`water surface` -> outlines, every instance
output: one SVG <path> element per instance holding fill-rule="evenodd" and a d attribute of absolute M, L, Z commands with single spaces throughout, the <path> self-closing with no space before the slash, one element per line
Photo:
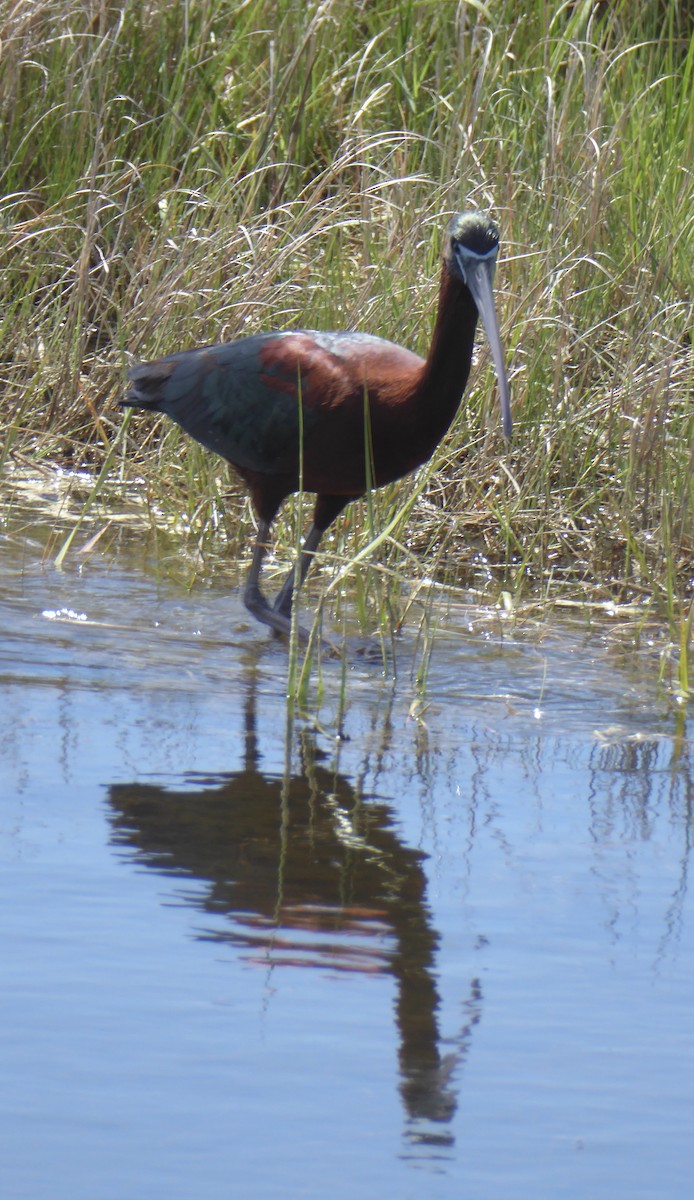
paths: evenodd
<path fill-rule="evenodd" d="M 60 572 L 45 554 L 47 522 L 15 514 L 0 534 L 0 827 L 2 932 L 0 1178 L 11 1200 L 216 1200 L 223 1197 L 396 1197 L 681 1199 L 692 1194 L 694 1093 L 694 916 L 688 889 L 693 796 L 690 728 L 685 713 L 658 691 L 654 658 L 628 650 L 601 625 L 558 624 L 527 630 L 468 607 L 441 604 L 425 691 L 412 681 L 422 657 L 413 628 L 397 644 L 397 677 L 355 654 L 347 665 L 323 663 L 323 696 L 313 713 L 287 721 L 285 647 L 247 621 L 237 595 L 221 583 L 182 588 L 135 537 L 68 555 Z"/>

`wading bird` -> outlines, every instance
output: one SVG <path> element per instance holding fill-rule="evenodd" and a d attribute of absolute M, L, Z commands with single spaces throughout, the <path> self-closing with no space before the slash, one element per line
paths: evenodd
<path fill-rule="evenodd" d="M 437 316 L 427 359 L 386 340 L 366 333 L 299 331 L 261 333 L 228 343 L 179 352 L 150 363 L 138 363 L 129 370 L 130 388 L 122 404 L 165 413 L 202 444 L 230 462 L 248 486 L 259 526 L 244 594 L 245 605 L 256 618 L 284 635 L 290 632 L 296 573 L 293 567 L 271 606 L 260 590 L 259 577 L 272 522 L 285 498 L 300 490 L 317 493 L 312 525 L 302 546 L 298 576 L 301 585 L 324 532 L 348 503 L 363 496 L 368 487 L 379 487 L 398 479 L 428 461 L 453 420 L 469 377 L 478 314 L 486 328 L 498 379 L 503 429 L 507 438 L 511 432 L 509 391 L 492 290 L 499 240 L 498 229 L 486 215 L 471 211 L 453 217 L 445 234 Z"/>

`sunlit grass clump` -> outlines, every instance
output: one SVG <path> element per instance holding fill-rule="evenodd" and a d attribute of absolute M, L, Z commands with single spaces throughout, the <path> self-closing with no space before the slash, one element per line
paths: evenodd
<path fill-rule="evenodd" d="M 357 4 L 345 0 L 182 4 L 122 0 L 81 6 L 40 0 L 6 11 L 0 73 L 3 134 L 0 342 L 3 467 L 45 460 L 92 470 L 100 486 L 139 480 L 153 522 L 169 524 L 205 555 L 225 545 L 236 554 L 249 543 L 251 514 L 230 472 L 173 428 L 136 416 L 124 430 L 119 400 L 127 351 L 143 358 L 275 327 L 362 328 L 425 353 L 433 320 L 442 227 L 449 213 L 471 205 L 492 209 L 503 234 L 497 285 L 516 424 L 510 447 L 501 438 L 485 346 L 460 416 L 432 462 L 417 476 L 351 509 L 326 545 L 326 562 L 334 574 L 386 526 L 373 573 L 356 566 L 329 598 L 339 613 L 341 597 L 398 625 L 414 587 L 429 578 L 473 588 L 484 597 L 603 599 L 649 606 L 687 631 L 694 584 L 694 413 L 691 357 L 693 233 L 694 58 L 691 19 L 675 0 L 639 4 L 545 3 L 476 5 L 404 0 Z M 295 545 L 295 524 L 279 522 L 280 546 Z"/>

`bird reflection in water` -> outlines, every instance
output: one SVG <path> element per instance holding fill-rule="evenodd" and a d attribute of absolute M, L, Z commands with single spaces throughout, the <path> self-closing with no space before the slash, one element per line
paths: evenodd
<path fill-rule="evenodd" d="M 204 911 L 229 919 L 224 928 L 206 929 L 200 936 L 240 947 L 248 956 L 271 965 L 318 966 L 331 970 L 391 974 L 397 982 L 396 1016 L 399 1035 L 400 1088 L 408 1119 L 409 1141 L 444 1146 L 454 1139 L 447 1127 L 457 1107 L 454 1075 L 482 1009 L 479 982 L 474 978 L 463 1006 L 463 1024 L 443 1055 L 437 1017 L 440 1002 L 435 975 L 435 957 L 439 939 L 427 904 L 422 852 L 404 844 L 396 832 L 392 808 L 381 801 L 363 799 L 359 787 L 326 763 L 311 734 L 300 734 L 300 769 L 284 779 L 261 773 L 256 729 L 254 685 L 246 695 L 244 769 L 223 775 L 187 777 L 180 790 L 139 783 L 111 786 L 109 794 L 115 843 L 135 852 L 138 862 L 164 874 L 200 880 L 207 890 L 185 893 L 186 901 Z"/>

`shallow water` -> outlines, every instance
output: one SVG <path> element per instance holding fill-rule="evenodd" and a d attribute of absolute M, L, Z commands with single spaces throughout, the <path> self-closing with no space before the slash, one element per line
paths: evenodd
<path fill-rule="evenodd" d="M 397 680 L 355 654 L 349 662 L 341 714 L 341 664 L 327 661 L 317 720 L 287 718 L 286 649 L 247 621 L 237 597 L 220 584 L 185 589 L 159 574 L 138 542 L 69 556 L 62 572 L 44 558 L 44 522 L 15 521 L 0 536 L 0 825 L 2 940 L 0 1143 L 1 1194 L 16 1200 L 182 1200 L 190 1198 L 396 1197 L 680 1199 L 692 1194 L 694 1090 L 694 915 L 688 885 L 694 790 L 687 714 L 658 695 L 653 661 L 625 650 L 603 632 L 564 625 L 524 633 L 469 608 L 441 606 L 424 695 L 412 681 L 421 650 L 406 632 L 397 647 Z"/>

